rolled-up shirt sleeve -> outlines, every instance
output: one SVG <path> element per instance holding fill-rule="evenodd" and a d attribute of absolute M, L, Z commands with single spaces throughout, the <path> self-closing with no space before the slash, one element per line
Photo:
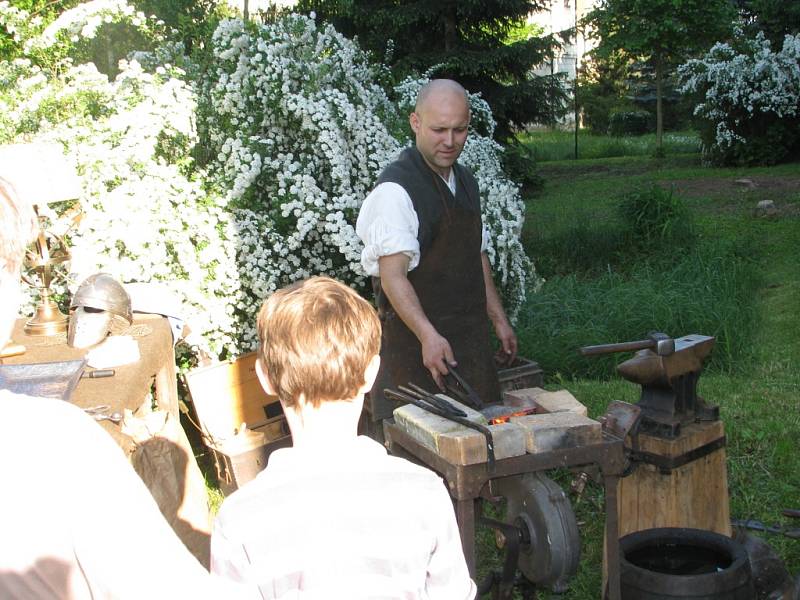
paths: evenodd
<path fill-rule="evenodd" d="M 409 271 L 417 267 L 420 255 L 419 243 L 417 238 L 419 222 L 411 200 L 404 188 L 397 183 L 387 182 L 378 185 L 366 198 L 359 213 L 356 225 L 356 232 L 364 244 L 361 256 L 361 263 L 366 273 L 371 276 L 379 276 L 378 260 L 382 257 L 403 252 L 409 257 Z"/>

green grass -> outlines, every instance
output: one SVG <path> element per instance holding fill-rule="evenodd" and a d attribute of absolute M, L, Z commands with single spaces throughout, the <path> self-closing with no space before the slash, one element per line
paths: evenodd
<path fill-rule="evenodd" d="M 769 524 L 783 522 L 780 510 L 800 507 L 800 319 L 800 164 L 750 169 L 716 169 L 701 167 L 698 154 L 672 155 L 663 160 L 651 159 L 645 150 L 634 156 L 545 162 L 538 165 L 545 182 L 544 190 L 528 199 L 524 243 L 541 270 L 550 276 L 539 294 L 527 300 L 518 328 L 523 354 L 535 359 L 553 351 L 546 387 L 567 390 L 587 406 L 590 416 L 601 416 L 611 400 L 637 401 L 638 387 L 603 372 L 596 377 L 575 377 L 565 368 L 577 345 L 600 341 L 615 342 L 642 336 L 649 329 L 666 329 L 673 337 L 695 332 L 720 336 L 714 354 L 729 352 L 723 340 L 736 337 L 742 346 L 725 368 L 711 368 L 701 376 L 699 391 L 706 401 L 719 406 L 726 433 L 731 517 L 757 519 Z M 703 265 L 703 260 L 673 260 L 671 246 L 643 250 L 619 245 L 623 227 L 616 210 L 621 194 L 645 188 L 653 183 L 674 188 L 689 207 L 697 227 L 699 253 L 707 259 L 715 254 L 720 262 Z M 602 488 L 591 482 L 575 507 L 581 530 L 583 554 L 578 574 L 563 599 L 596 599 L 600 590 L 602 523 Z M 763 538 L 778 552 L 791 575 L 800 572 L 800 541 L 768 534 Z M 754 217 L 755 204 L 761 199 L 773 199 L 781 213 L 773 218 Z M 480 550 L 485 571 L 497 554 L 486 540 Z M 663 268 L 644 275 L 657 256 L 661 256 Z M 734 334 L 709 330 L 709 323 L 719 323 Z M 649 306 L 653 298 L 664 298 L 664 307 Z M 756 188 L 735 181 L 745 178 L 755 181 Z M 668 307 L 670 319 L 664 317 L 663 308 Z"/>
<path fill-rule="evenodd" d="M 661 262 L 646 259 L 629 266 L 625 271 L 611 270 L 592 276 L 555 276 L 547 282 L 539 293 L 531 295 L 517 322 L 521 355 L 534 357 L 548 376 L 607 378 L 614 375 L 616 365 L 627 356 L 613 355 L 586 358 L 579 355 L 577 349 L 582 346 L 643 338 L 649 331 L 660 331 L 675 335 L 695 332 L 715 336 L 718 340 L 708 368 L 730 372 L 746 368 L 752 359 L 753 336 L 757 323 L 755 296 L 761 280 L 754 260 L 737 255 L 731 244 L 703 244 L 671 260 Z"/>
<path fill-rule="evenodd" d="M 636 156 L 651 156 L 656 152 L 656 134 L 646 134 L 641 136 L 615 137 L 591 134 L 580 130 L 578 136 L 578 159 L 585 159 Z M 542 130 L 529 132 L 520 136 L 520 140 L 532 149 L 537 162 L 567 160 L 575 158 L 575 132 L 567 130 Z M 693 132 L 669 132 L 664 134 L 663 143 L 664 152 L 669 155 L 699 152 L 699 137 Z"/>

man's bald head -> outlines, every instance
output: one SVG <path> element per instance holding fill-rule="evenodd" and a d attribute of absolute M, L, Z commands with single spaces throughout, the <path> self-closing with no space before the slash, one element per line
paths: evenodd
<path fill-rule="evenodd" d="M 465 105 L 469 107 L 467 92 L 458 82 L 448 79 L 434 79 L 423 85 L 418 94 L 415 106 L 415 112 L 422 112 L 430 102 L 435 101 L 443 97 L 454 96 L 463 98 Z"/>
<path fill-rule="evenodd" d="M 461 85 L 454 81 L 445 79 L 438 79 L 429 82 L 422 87 L 418 95 L 415 111 L 410 116 L 410 124 L 416 138 L 416 146 L 427 164 L 447 181 L 452 167 L 460 155 L 467 138 L 470 114 L 466 91 Z"/>

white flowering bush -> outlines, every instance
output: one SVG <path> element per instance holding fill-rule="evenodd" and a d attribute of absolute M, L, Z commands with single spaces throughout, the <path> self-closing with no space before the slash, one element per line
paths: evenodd
<path fill-rule="evenodd" d="M 205 71 L 181 54 L 181 47 L 154 33 L 148 39 L 159 42 L 122 60 L 112 81 L 90 62 L 79 62 L 69 50 L 110 20 L 158 32 L 163 26 L 131 10 L 123 1 L 96 1 L 64 13 L 56 25 L 32 27 L 24 13 L 0 1 L 0 23 L 28 23 L 15 29 L 32 54 L 57 45 L 58 69 L 42 68 L 35 55 L 0 64 L 0 142 L 58 141 L 77 166 L 84 185 L 79 201 L 84 216 L 71 234 L 73 287 L 89 274 L 103 269 L 124 282 L 166 281 L 182 301 L 197 347 L 213 357 L 235 356 L 255 348 L 255 315 L 264 297 L 285 283 L 323 272 L 365 291 L 368 286 L 360 264 L 361 243 L 353 230 L 357 212 L 381 170 L 410 141 L 404 131 L 408 103 L 396 106 L 375 82 L 376 72 L 361 49 L 329 27 L 318 27 L 312 18 L 293 15 L 269 26 L 225 20 L 213 35 L 210 66 Z M 484 215 L 492 236 L 489 252 L 510 313 L 516 313 L 533 270 L 519 242 L 524 209 L 516 186 L 503 175 L 498 158 L 500 148 L 491 141 L 492 117 L 484 101 L 472 97 L 474 129 L 462 160 L 475 171 L 484 200 Z M 404 82 L 411 99 L 420 82 Z"/>
<path fill-rule="evenodd" d="M 797 129 L 800 124 L 800 35 L 787 35 L 780 51 L 773 51 L 769 42 L 760 31 L 754 39 L 746 39 L 740 33 L 733 44 L 716 43 L 703 58 L 689 61 L 678 69 L 681 92 L 694 95 L 698 100 L 693 114 L 699 119 L 704 158 L 712 164 L 774 164 L 795 155 L 800 149 L 800 136 Z"/>
<path fill-rule="evenodd" d="M 319 30 L 312 19 L 295 15 L 273 24 L 246 26 L 240 19 L 223 21 L 213 36 L 213 67 L 208 80 L 203 85 L 201 117 L 210 158 L 208 167 L 228 205 L 241 222 L 260 228 L 240 250 L 240 259 L 254 286 L 254 303 L 278 286 L 322 272 L 362 287 L 364 276 L 359 264 L 361 246 L 353 226 L 359 207 L 383 167 L 394 157 L 400 145 L 385 126 L 386 118 L 396 112 L 383 91 L 372 80 L 372 70 L 363 53 L 329 26 Z"/>

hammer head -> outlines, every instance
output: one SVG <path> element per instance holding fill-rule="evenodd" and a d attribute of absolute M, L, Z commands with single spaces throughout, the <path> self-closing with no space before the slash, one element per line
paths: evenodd
<path fill-rule="evenodd" d="M 659 332 L 651 332 L 648 336 L 654 343 L 653 349 L 658 356 L 669 356 L 675 352 L 675 343 L 674 339 L 663 333 Z"/>

